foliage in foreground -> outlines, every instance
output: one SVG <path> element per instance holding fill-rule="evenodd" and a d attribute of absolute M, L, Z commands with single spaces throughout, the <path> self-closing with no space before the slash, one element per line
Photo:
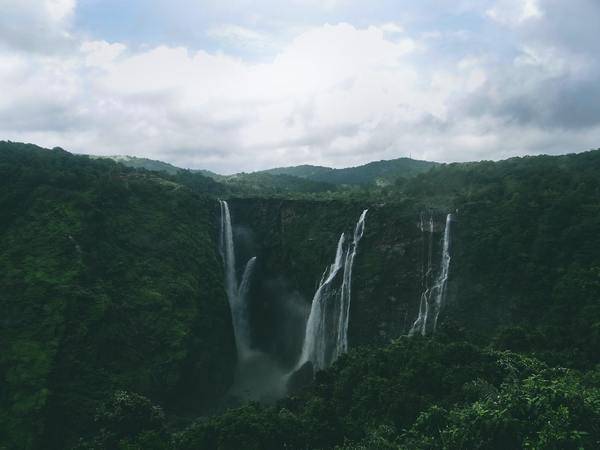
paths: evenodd
<path fill-rule="evenodd" d="M 165 432 L 162 425 L 124 434 L 120 426 L 128 421 L 127 414 L 149 415 L 120 410 L 125 415 L 113 425 L 104 426 L 94 440 L 95 446 L 81 448 L 139 450 L 148 448 L 186 450 L 205 449 L 236 450 L 242 447 L 246 450 L 335 448 L 341 450 L 376 449 L 508 449 L 515 448 L 562 449 L 597 448 L 600 443 L 600 370 L 585 374 L 573 370 L 549 367 L 540 361 L 511 352 L 483 349 L 467 343 L 417 338 L 403 338 L 387 347 L 357 349 L 340 359 L 332 369 L 318 373 L 315 385 L 306 391 L 267 407 L 252 403 L 216 416 L 202 419 L 180 431 Z M 110 439 L 120 433 L 123 438 L 117 443 Z M 148 405 L 141 405 L 142 410 L 148 410 Z"/>

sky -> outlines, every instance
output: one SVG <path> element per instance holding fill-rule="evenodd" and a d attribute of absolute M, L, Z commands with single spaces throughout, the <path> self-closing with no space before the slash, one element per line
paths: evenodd
<path fill-rule="evenodd" d="M 600 0 L 287 0 L 0 0 L 0 139 L 62 147 L 70 152 L 103 155 L 125 154 L 162 160 L 179 166 L 228 173 L 302 164 L 344 167 L 405 156 L 442 162 L 498 159 L 527 154 L 557 154 L 600 148 Z"/>

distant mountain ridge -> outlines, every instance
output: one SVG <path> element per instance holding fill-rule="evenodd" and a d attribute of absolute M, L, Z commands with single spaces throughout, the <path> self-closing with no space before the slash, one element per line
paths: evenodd
<path fill-rule="evenodd" d="M 142 168 L 147 170 L 163 172 L 174 175 L 185 169 L 180 168 L 168 163 L 156 160 L 125 155 L 113 155 L 109 156 L 89 155 L 90 159 L 110 159 L 129 167 L 136 168 Z"/>
<path fill-rule="evenodd" d="M 359 166 L 337 169 L 323 166 L 305 165 L 282 167 L 247 173 L 243 172 L 231 175 L 222 175 L 206 170 L 188 170 L 191 172 L 201 174 L 219 181 L 254 179 L 260 176 L 285 176 L 287 180 L 294 177 L 320 183 L 327 183 L 331 185 L 366 185 L 373 184 L 382 185 L 391 184 L 396 178 L 410 178 L 426 172 L 440 163 L 410 159 L 404 157 L 399 159 L 375 161 Z M 116 155 L 112 156 L 89 156 L 93 158 L 108 158 L 130 167 L 163 172 L 174 175 L 187 170 L 161 161 L 129 156 Z"/>
<path fill-rule="evenodd" d="M 388 184 L 400 177 L 409 178 L 428 171 L 433 167 L 439 164 L 435 162 L 416 160 L 404 157 L 399 159 L 374 161 L 363 165 L 339 169 L 320 166 L 306 165 L 269 169 L 261 172 L 273 174 L 283 174 L 290 175 L 315 181 L 327 182 L 333 184 L 350 184 L 355 185 L 378 184 Z"/>
<path fill-rule="evenodd" d="M 146 158 L 126 155 L 112 155 L 106 156 L 102 155 L 87 155 L 92 159 L 109 159 L 129 167 L 153 171 L 164 172 L 173 175 L 186 171 L 197 173 L 216 179 L 222 178 L 223 176 L 207 170 L 202 169 L 198 170 L 190 169 L 186 169 L 158 160 L 154 160 Z"/>

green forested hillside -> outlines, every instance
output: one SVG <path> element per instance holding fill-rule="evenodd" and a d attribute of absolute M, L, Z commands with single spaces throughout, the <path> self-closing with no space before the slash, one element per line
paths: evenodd
<path fill-rule="evenodd" d="M 449 320 L 455 320 L 473 331 L 489 334 L 490 329 L 505 328 L 498 338 L 506 347 L 521 351 L 535 349 L 560 364 L 588 366 L 599 363 L 600 297 L 600 212 L 600 150 L 575 155 L 516 158 L 505 161 L 449 165 L 412 180 L 400 189 L 403 194 L 457 210 L 456 245 L 451 286 L 454 305 L 448 312 Z"/>
<path fill-rule="evenodd" d="M 333 172 L 335 170 L 329 167 L 308 165 L 298 165 L 300 166 L 282 167 L 278 168 L 268 169 L 263 172 L 275 175 L 279 175 L 281 174 L 299 177 L 299 178 L 312 179 L 322 177 Z"/>
<path fill-rule="evenodd" d="M 273 174 L 264 172 L 242 173 L 227 176 L 221 175 L 205 170 L 188 170 L 179 168 L 170 164 L 159 161 L 128 156 L 97 157 L 93 155 L 92 159 L 105 159 L 112 160 L 126 167 L 152 172 L 156 172 L 156 176 L 162 177 L 187 186 L 197 192 L 225 196 L 235 195 L 240 196 L 284 197 L 290 195 L 300 195 L 311 194 L 318 195 L 324 192 L 337 190 L 335 185 L 324 181 L 315 181 L 295 176 L 284 174 Z"/>
<path fill-rule="evenodd" d="M 224 184 L 231 193 L 238 195 L 279 195 L 283 194 L 334 191 L 338 185 L 354 186 L 386 186 L 392 184 L 398 180 L 408 179 L 425 172 L 438 165 L 437 163 L 401 158 L 391 160 L 374 162 L 359 166 L 340 169 L 335 169 L 327 167 L 307 165 L 277 168 L 248 173 L 243 172 L 231 175 L 221 175 L 205 170 L 187 170 L 159 161 L 129 156 L 113 156 L 92 157 L 110 159 L 129 167 L 173 175 L 183 174 L 192 175 L 199 174 Z"/>
<path fill-rule="evenodd" d="M 244 173 L 217 178 L 225 190 L 226 189 L 229 195 L 247 196 L 285 197 L 289 195 L 300 195 L 310 193 L 320 194 L 320 193 L 337 190 L 335 185 L 325 181 L 315 181 L 285 174 L 273 174 L 257 172 L 255 173 Z"/>
<path fill-rule="evenodd" d="M 93 159 L 109 159 L 122 164 L 128 167 L 140 169 L 144 169 L 150 171 L 162 172 L 173 175 L 185 170 L 168 163 L 163 162 L 146 158 L 141 158 L 132 156 L 118 155 L 111 156 L 89 156 Z"/>
<path fill-rule="evenodd" d="M 59 149 L 50 151 L 27 145 L 0 143 L 0 307 L 0 449 L 62 448 L 85 432 L 93 422 L 95 409 L 117 388 L 131 389 L 161 402 L 170 411 L 199 413 L 229 386 L 235 355 L 228 308 L 222 284 L 220 260 L 216 256 L 212 203 L 173 182 L 126 169 L 110 161 L 92 161 L 84 157 L 75 157 Z"/>
<path fill-rule="evenodd" d="M 171 175 L 175 175 L 184 172 L 196 173 L 206 177 L 213 178 L 217 180 L 224 177 L 208 170 L 194 170 L 184 169 L 162 161 L 132 156 L 119 155 L 105 156 L 90 155 L 89 157 L 93 159 L 109 159 L 124 165 L 124 166 L 139 169 L 143 169 L 148 171 L 161 172 Z"/>
<path fill-rule="evenodd" d="M 380 184 L 384 185 L 389 184 L 400 178 L 410 178 L 418 174 L 426 172 L 438 164 L 432 162 L 415 160 L 407 158 L 397 158 L 399 159 L 373 162 L 359 166 L 340 169 L 333 169 L 328 167 L 305 165 L 290 167 L 277 168 L 264 171 L 266 173 L 278 175 L 289 175 L 314 181 L 325 182 L 340 185 L 373 185 Z"/>
<path fill-rule="evenodd" d="M 342 357 L 331 369 L 318 373 L 313 386 L 272 406 L 251 403 L 216 416 L 201 419 L 178 433 L 169 433 L 163 421 L 137 421 L 138 426 L 124 430 L 119 424 L 127 416 L 122 405 L 134 403 L 127 398 L 110 400 L 100 414 L 110 418 L 103 431 L 81 448 L 117 448 L 142 449 L 146 448 L 188 450 L 205 449 L 236 450 L 241 447 L 248 450 L 305 449 L 371 450 L 376 449 L 494 449 L 499 450 L 525 448 L 548 449 L 595 449 L 600 442 L 600 374 L 598 370 L 585 373 L 559 368 L 552 368 L 537 360 L 514 353 L 482 348 L 462 341 L 456 336 L 431 339 L 404 337 L 383 348 L 359 348 Z M 151 404 L 135 403 L 135 417 L 151 416 Z"/>
<path fill-rule="evenodd" d="M 290 200 L 255 198 L 232 199 L 234 218 L 252 230 L 253 254 L 259 254 L 261 279 L 281 273 L 289 283 L 288 290 L 300 292 L 309 302 L 314 292 L 314 284 L 325 266 L 331 263 L 340 232 L 349 233 L 362 209 L 369 208 L 366 228 L 353 279 L 352 318 L 349 327 L 350 339 L 356 344 L 382 344 L 408 331 L 416 316 L 421 291 L 422 247 L 427 236 L 417 228 L 421 216 L 435 218 L 434 245 L 438 246 L 432 264 L 438 264 L 444 217 L 449 211 L 454 214 L 452 257 L 448 297 L 450 306 L 444 314 L 444 322 L 466 330 L 483 343 L 495 339 L 506 348 L 521 351 L 536 351 L 540 357 L 556 363 L 573 367 L 591 367 L 599 361 L 600 293 L 600 178 L 600 150 L 575 155 L 516 158 L 507 161 L 444 165 L 397 185 L 354 195 L 354 191 L 340 191 L 338 198 L 323 195 L 324 201 L 315 198 Z M 269 286 L 257 288 L 256 297 L 269 298 Z M 261 335 L 274 332 L 275 327 L 264 327 L 258 331 Z M 271 312 L 264 306 L 259 316 L 261 320 Z M 278 299 L 272 296 L 269 305 Z"/>
<path fill-rule="evenodd" d="M 172 174 L 129 168 L 108 160 L 95 160 L 28 145 L 2 142 L 0 152 L 0 448 L 16 449 L 345 449 L 561 449 L 600 448 L 600 150 L 573 155 L 515 158 L 508 161 L 437 165 L 426 172 L 396 179 L 392 184 L 345 187 L 287 174 L 247 174 L 234 181 L 215 180 L 186 170 Z M 326 265 L 331 264 L 340 232 L 351 233 L 361 210 L 368 208 L 365 233 L 355 262 L 349 332 L 351 350 L 326 371 L 316 373 L 316 382 L 271 405 L 247 404 L 228 410 L 219 400 L 231 385 L 236 357 L 217 241 L 219 213 L 216 197 L 229 198 L 239 259 L 258 256 L 250 307 L 255 345 L 287 367 L 293 366 L 300 342 L 282 340 L 282 335 L 299 333 L 282 315 L 281 300 L 293 297 L 296 316 L 301 318 Z M 447 304 L 434 337 L 405 337 L 418 311 L 425 241 L 430 238 L 438 261 L 446 213 L 454 214 Z M 419 225 L 422 216 L 435 222 L 430 237 Z"/>

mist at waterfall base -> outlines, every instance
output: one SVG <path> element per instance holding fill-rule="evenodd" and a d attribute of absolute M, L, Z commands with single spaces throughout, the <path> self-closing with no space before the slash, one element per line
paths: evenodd
<path fill-rule="evenodd" d="M 247 357 L 239 360 L 236 372 L 235 381 L 230 394 L 241 400 L 254 400 L 268 403 L 283 397 L 287 392 L 288 373 L 294 369 L 301 346 L 309 307 L 307 300 L 291 287 L 285 278 L 281 276 L 260 278 L 264 274 L 264 267 L 257 263 L 254 282 L 248 300 L 249 318 L 251 325 L 251 350 Z"/>
<path fill-rule="evenodd" d="M 238 355 L 238 360 L 234 382 L 226 402 L 253 400 L 264 402 L 271 402 L 285 395 L 286 391 L 287 374 L 294 367 L 304 334 L 304 326 L 309 307 L 306 300 L 280 275 L 267 273 L 260 257 L 260 248 L 256 244 L 253 231 L 248 227 L 235 223 L 234 213 L 230 211 L 227 202 L 221 201 L 220 253 L 223 259 L 227 294 L 230 305 Z"/>
<path fill-rule="evenodd" d="M 334 263 L 327 267 L 312 300 L 309 311 L 307 300 L 280 275 L 265 273 L 259 257 L 253 256 L 261 252 L 255 244 L 252 230 L 244 226 L 235 226 L 227 201 L 220 201 L 220 252 L 223 259 L 227 294 L 230 306 L 238 356 L 235 380 L 230 392 L 231 399 L 268 401 L 284 396 L 290 376 L 308 362 L 313 369 L 324 369 L 347 350 L 347 336 L 351 297 L 352 271 L 359 244 L 364 232 L 367 209 L 362 212 L 353 233 L 347 240 L 343 232 L 338 242 Z"/>

